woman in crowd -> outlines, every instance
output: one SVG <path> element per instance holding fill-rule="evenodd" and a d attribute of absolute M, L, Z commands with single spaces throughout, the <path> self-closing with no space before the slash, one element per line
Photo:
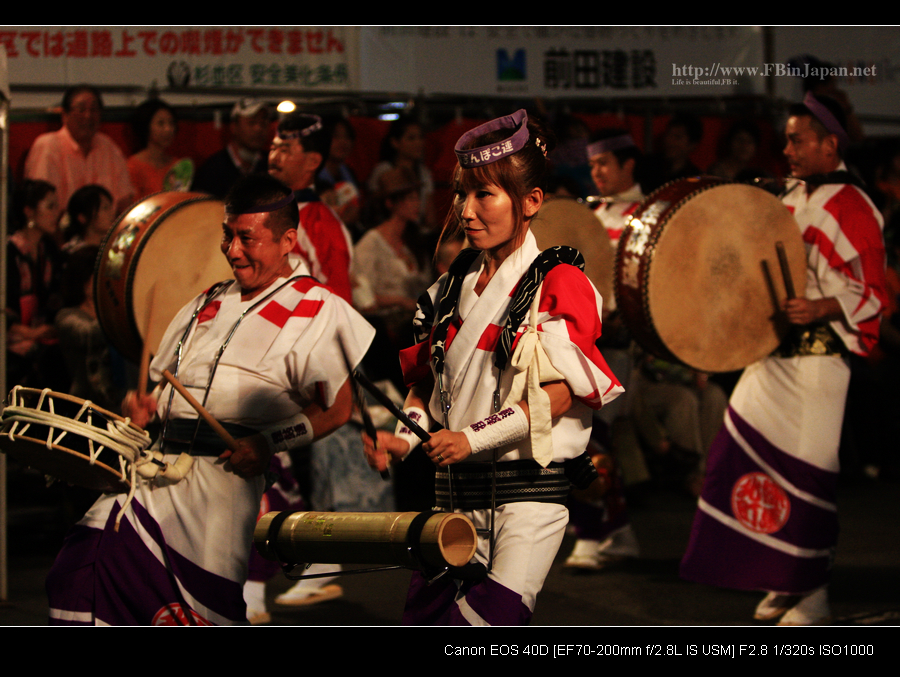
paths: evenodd
<path fill-rule="evenodd" d="M 416 300 L 423 287 L 433 279 L 424 260 L 418 226 L 421 202 L 418 183 L 408 170 L 396 167 L 383 174 L 381 182 L 385 192 L 385 205 L 390 217 L 382 223 L 365 234 L 356 246 L 354 254 L 354 276 L 371 291 L 371 303 L 366 311 L 383 317 L 396 343 L 400 333 L 409 331 L 416 308 Z"/>
<path fill-rule="evenodd" d="M 8 346 L 8 384 L 49 387 L 65 386 L 65 379 L 54 371 L 51 347 L 57 342 L 52 320 L 60 305 L 56 281 L 60 266 L 59 259 L 58 236 L 60 211 L 55 186 L 43 180 L 26 180 L 16 194 L 18 226 L 8 240 L 7 300 Z"/>
<path fill-rule="evenodd" d="M 137 107 L 132 118 L 132 128 L 138 151 L 128 159 L 127 163 L 132 182 L 135 189 L 135 199 L 139 200 L 150 194 L 166 190 L 188 190 L 191 184 L 194 168 L 191 159 L 177 159 L 168 152 L 175 139 L 177 129 L 174 111 L 167 103 L 160 99 L 149 99 Z"/>
<path fill-rule="evenodd" d="M 404 410 L 427 431 L 435 421 L 444 424 L 422 447 L 436 467 L 436 497 L 439 508 L 464 512 L 479 529 L 491 529 L 491 538 L 479 537 L 474 578 L 454 570 L 428 586 L 424 574 L 414 573 L 403 621 L 408 624 L 525 624 L 530 621 L 535 601 L 562 539 L 569 516 L 565 504 L 572 476 L 597 477 L 592 464 L 584 453 L 591 430 L 591 412 L 623 391 L 594 345 L 600 334 L 601 298 L 579 267 L 581 256 L 567 247 L 539 251 L 528 224 L 541 207 L 548 170 L 546 133 L 521 110 L 467 132 L 455 146 L 459 162 L 454 177 L 456 196 L 444 232 L 463 230 L 473 248 L 464 250 L 437 284 L 421 297 L 417 319 L 418 343 L 400 354 L 405 377 L 411 387 Z M 394 434 L 378 432 L 377 446 L 366 436 L 366 455 L 371 466 L 384 469 L 388 458 L 402 460 L 419 442 L 402 423 Z M 492 500 L 491 479 L 496 482 L 496 498 Z"/>
<path fill-rule="evenodd" d="M 77 190 L 71 197 L 67 206 L 67 212 L 69 219 L 69 225 L 66 232 L 66 250 L 71 251 L 87 245 L 99 246 L 112 225 L 115 217 L 112 197 L 108 190 L 99 184 L 89 184 Z"/>
<path fill-rule="evenodd" d="M 432 201 L 434 186 L 431 173 L 424 163 L 425 138 L 421 127 L 413 118 L 401 117 L 391 123 L 386 136 L 382 142 L 381 151 L 381 161 L 373 170 L 369 179 L 369 189 L 372 196 L 380 197 L 385 195 L 381 180 L 386 171 L 396 167 L 402 167 L 410 171 L 419 183 L 421 200 L 419 222 L 423 231 L 428 232 L 435 230 L 436 222 Z"/>

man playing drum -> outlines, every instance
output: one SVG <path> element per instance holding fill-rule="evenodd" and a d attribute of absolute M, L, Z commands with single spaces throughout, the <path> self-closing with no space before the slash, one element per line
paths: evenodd
<path fill-rule="evenodd" d="M 166 384 L 157 397 L 132 393 L 126 398 L 125 413 L 144 426 L 156 412 L 163 421 L 160 449 L 167 456 L 185 451 L 194 456 L 193 468 L 181 482 L 143 482 L 120 516 L 124 495 L 107 495 L 99 499 L 69 535 L 47 579 L 51 622 L 69 624 L 232 624 L 246 621 L 246 609 L 242 595 L 252 535 L 263 490 L 263 474 L 274 451 L 291 449 L 328 434 L 348 420 L 352 406 L 346 363 L 357 364 L 371 341 L 374 331 L 350 306 L 310 276 L 295 275 L 288 257 L 297 240 L 298 208 L 290 191 L 266 175 L 244 178 L 233 188 L 226 201 L 222 248 L 236 279 L 218 284 L 183 308 L 170 325 L 149 370 L 156 381 L 165 369 L 172 371 L 237 441 L 237 449 L 228 451 L 182 396 Z"/>
<path fill-rule="evenodd" d="M 795 330 L 774 354 L 748 367 L 732 394 L 724 425 L 710 451 L 706 479 L 680 574 L 687 579 L 719 586 L 769 592 L 754 612 L 757 620 L 781 619 L 781 625 L 808 625 L 826 622 L 830 615 L 826 589 L 838 531 L 835 497 L 838 474 L 838 449 L 850 371 L 847 360 L 849 353 L 865 356 L 879 338 L 879 316 L 886 299 L 882 217 L 841 160 L 849 141 L 842 110 L 833 100 L 807 95 L 803 104 L 792 106 L 786 128 L 786 154 L 794 180 L 782 198 L 800 227 L 807 254 L 806 296 L 785 301 L 784 312 Z"/>
<path fill-rule="evenodd" d="M 593 140 L 586 148 L 593 181 L 602 200 L 593 212 L 608 234 L 614 251 L 631 216 L 644 198 L 640 185 L 635 181 L 635 168 L 642 154 L 629 132 L 621 129 L 604 129 L 594 133 Z M 570 502 L 571 524 L 579 535 L 572 552 L 566 560 L 566 567 L 585 570 L 600 570 L 609 563 L 639 555 L 639 547 L 626 508 L 621 478 L 615 469 L 607 495 L 602 499 L 586 502 Z M 598 344 L 605 360 L 627 391 L 633 366 L 630 336 L 617 318 L 605 319 L 607 330 Z M 626 398 L 621 397 L 594 414 L 611 430 L 615 420 L 623 416 Z M 640 450 L 617 448 L 617 455 L 632 453 L 632 458 L 640 455 Z M 615 298 L 611 296 L 606 310 L 615 311 Z M 628 459 L 626 465 L 634 467 L 635 461 Z"/>

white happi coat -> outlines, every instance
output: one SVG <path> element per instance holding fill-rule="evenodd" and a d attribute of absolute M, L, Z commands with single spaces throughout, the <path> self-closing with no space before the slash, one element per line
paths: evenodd
<path fill-rule="evenodd" d="M 551 421 L 552 462 L 575 458 L 585 451 L 591 431 L 591 413 L 624 392 L 594 344 L 600 336 L 602 299 L 587 277 L 574 266 L 562 264 L 548 272 L 540 289 L 538 327 L 540 345 L 576 396 L 570 411 Z M 469 589 L 451 590 L 444 622 L 478 625 L 528 623 L 539 592 L 560 545 L 568 518 L 566 506 L 552 503 L 522 502 L 498 506 L 496 516 L 496 538 L 493 567 L 486 580 Z M 493 394 L 498 382 L 493 352 L 508 314 L 509 305 L 518 283 L 540 251 L 530 230 L 522 246 L 504 261 L 480 296 L 473 291 L 484 263 L 484 254 L 477 256 L 462 284 L 458 312 L 448 331 L 443 387 L 449 388 L 452 405 L 449 415 L 449 429 L 457 431 L 493 413 Z M 401 358 L 408 384 L 428 373 L 430 339 L 405 350 Z M 498 448 L 499 462 L 533 458 L 530 438 Z M 414 579 L 404 622 L 422 622 L 418 581 Z M 514 367 L 508 365 L 501 380 L 500 400 L 505 404 L 512 384 Z M 479 528 L 490 525 L 490 510 L 465 511 Z M 436 385 L 429 403 L 430 416 L 441 422 L 440 393 Z M 481 537 L 474 560 L 488 563 L 488 538 Z M 467 462 L 491 461 L 492 450 L 471 456 Z M 441 285 L 440 281 L 428 291 L 436 307 Z M 517 344 L 530 324 L 530 311 L 518 331 Z"/>
<path fill-rule="evenodd" d="M 838 355 L 809 355 L 786 357 L 771 356 L 747 367 L 733 393 L 723 428 L 711 449 L 706 480 L 681 575 L 695 581 L 742 589 L 758 589 L 791 594 L 807 593 L 827 583 L 837 537 L 836 491 L 840 434 L 851 369 L 844 358 Z M 824 184 L 808 195 L 804 185 L 797 186 L 782 199 L 799 224 L 807 255 L 807 279 L 805 295 L 808 299 L 835 298 L 840 303 L 844 317 L 829 324 L 850 351 L 864 356 L 878 339 L 880 313 L 885 301 L 885 266 L 881 216 L 864 192 L 849 184 Z M 769 498 L 755 512 L 741 507 L 756 500 L 749 486 L 761 485 Z"/>
<path fill-rule="evenodd" d="M 559 265 L 547 274 L 541 289 L 538 330 L 541 345 L 556 370 L 561 373 L 576 397 L 572 410 L 552 422 L 553 461 L 561 461 L 578 456 L 585 450 L 591 430 L 591 411 L 611 401 L 623 391 L 594 344 L 600 334 L 602 301 L 599 294 L 584 274 L 572 266 Z M 458 313 L 448 333 L 443 386 L 449 390 L 452 404 L 449 416 L 450 429 L 457 431 L 493 413 L 492 398 L 498 382 L 493 350 L 506 320 L 510 301 L 519 281 L 540 252 L 530 230 L 522 246 L 504 261 L 480 296 L 473 290 L 484 263 L 483 254 L 476 258 L 462 284 Z M 500 462 L 532 457 L 530 439 L 499 448 Z M 501 382 L 501 402 L 506 402 L 512 382 L 514 368 L 506 367 Z M 441 422 L 440 393 L 436 385 L 429 403 L 430 413 L 434 420 Z M 416 352 L 414 361 L 421 365 L 428 361 L 428 341 L 409 350 Z M 436 305 L 440 287 L 438 282 L 427 291 Z M 529 313 L 518 331 L 520 335 L 531 324 Z M 471 461 L 486 460 L 475 455 Z"/>
<path fill-rule="evenodd" d="M 348 377 L 347 360 L 354 366 L 361 360 L 375 332 L 350 306 L 311 277 L 301 277 L 289 282 L 282 277 L 251 301 L 241 301 L 239 286 L 233 282 L 190 322 L 195 310 L 204 305 L 205 293 L 183 308 L 169 326 L 150 369 L 151 378 L 160 380 L 163 369 L 175 370 L 175 349 L 190 323 L 192 327 L 185 341 L 177 377 L 201 402 L 215 356 L 243 311 L 259 303 L 241 322 L 220 359 L 205 406 L 216 420 L 262 430 L 291 417 L 314 400 L 317 390 L 326 407 L 334 403 L 336 394 Z M 201 569 L 189 582 L 174 572 L 186 601 L 203 619 L 215 624 L 228 624 L 244 620 L 222 615 L 194 597 L 193 582 L 208 590 L 218 580 L 234 581 L 237 596 L 247 575 L 247 563 L 263 487 L 263 476 L 245 479 L 225 470 L 224 464 L 213 456 L 199 456 L 185 479 L 175 485 L 162 481 L 142 483 L 134 500 L 155 523 L 165 540 L 165 546 Z M 145 547 L 165 564 L 167 558 L 160 550 L 156 526 L 137 516 L 133 504 L 124 517 L 136 530 Z M 197 419 L 195 410 L 176 392 L 169 411 L 170 385 L 166 385 L 159 399 L 158 411 L 161 417 Z M 108 525 L 110 510 L 117 510 L 123 496 L 113 495 L 99 500 L 80 523 L 84 526 L 102 529 Z M 166 454 L 166 461 L 174 461 L 177 456 Z"/>

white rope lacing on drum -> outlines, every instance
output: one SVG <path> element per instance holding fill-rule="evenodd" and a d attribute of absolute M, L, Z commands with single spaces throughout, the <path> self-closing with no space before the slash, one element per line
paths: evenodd
<path fill-rule="evenodd" d="M 151 442 L 149 434 L 145 431 L 130 425 L 130 418 L 110 419 L 97 412 L 99 418 L 106 422 L 106 430 L 94 424 L 92 403 L 86 400 L 74 418 L 55 414 L 51 389 L 42 389 L 37 405 L 33 408 L 24 406 L 17 397 L 20 386 L 15 386 L 10 395 L 11 405 L 4 408 L 2 418 L 4 424 L 8 421 L 14 422 L 7 433 L 11 441 L 16 439 L 14 434 L 24 435 L 32 424 L 48 426 L 46 442 L 47 450 L 57 446 L 70 433 L 88 440 L 89 464 L 94 465 L 105 448 L 118 454 L 121 475 L 130 479 L 129 493 L 116 519 L 116 528 L 135 495 L 139 474 L 142 478 L 149 479 L 160 473 L 174 481 L 180 480 L 191 466 L 192 457 L 180 458 L 172 465 L 164 463 L 160 453 L 146 451 Z M 47 411 L 41 410 L 45 400 L 48 407 Z"/>

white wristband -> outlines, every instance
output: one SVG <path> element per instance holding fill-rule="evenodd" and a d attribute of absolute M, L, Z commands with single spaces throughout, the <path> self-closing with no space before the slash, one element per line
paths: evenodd
<path fill-rule="evenodd" d="M 307 416 L 300 412 L 295 416 L 261 432 L 266 439 L 271 449 L 275 451 L 285 451 L 307 445 L 313 441 L 314 435 L 312 426 Z"/>
<path fill-rule="evenodd" d="M 404 454 L 403 459 L 417 446 L 423 441 L 409 428 L 401 421 L 398 421 L 395 431 L 395 436 L 408 442 L 409 446 L 409 450 Z M 426 411 L 417 407 L 410 407 L 403 409 L 405 413 L 426 432 L 431 428 L 431 420 Z"/>
<path fill-rule="evenodd" d="M 462 430 L 469 442 L 473 454 L 523 440 L 529 434 L 529 419 L 519 404 L 513 404 L 467 427 Z"/>

